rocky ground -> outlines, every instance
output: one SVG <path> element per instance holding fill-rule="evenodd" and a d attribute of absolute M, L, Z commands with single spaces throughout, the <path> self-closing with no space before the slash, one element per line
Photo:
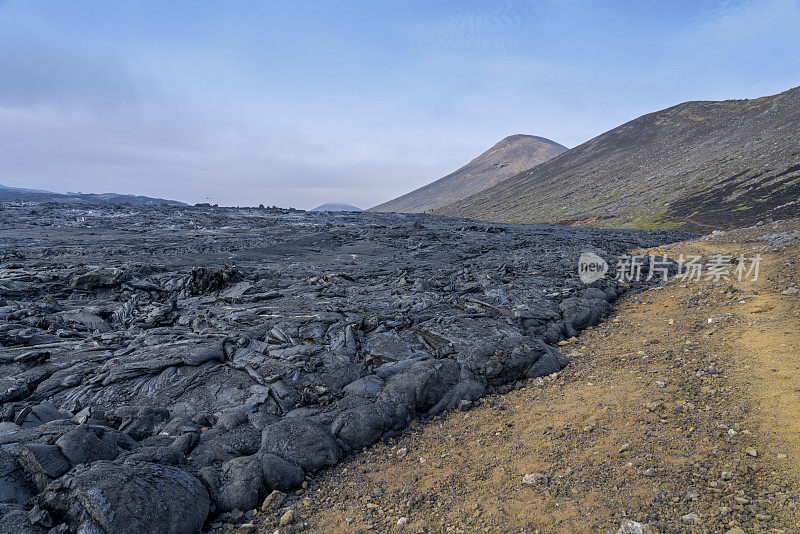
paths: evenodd
<path fill-rule="evenodd" d="M 526 381 L 521 388 L 505 395 L 491 395 L 435 418 L 424 426 L 415 420 L 401 436 L 378 443 L 329 470 L 307 480 L 303 489 L 288 496 L 275 492 L 239 531 L 355 533 L 360 532 L 535 532 L 706 533 L 800 533 L 800 229 L 797 219 L 660 247 L 654 252 L 672 257 L 702 255 L 705 266 L 718 254 L 761 256 L 760 273 L 725 279 L 706 269 L 699 280 L 676 279 L 661 287 L 620 299 L 617 315 L 559 344 L 572 363 L 562 371 Z"/>
<path fill-rule="evenodd" d="M 0 210 L 0 532 L 187 533 L 236 525 L 253 530 L 254 510 L 271 494 L 265 509 L 277 505 L 281 494 L 308 484 L 308 477 L 381 439 L 394 439 L 411 421 L 423 421 L 491 395 L 522 387 L 526 380 L 559 372 L 569 359 L 553 347 L 608 316 L 617 297 L 644 287 L 604 278 L 586 287 L 574 273 L 579 253 L 592 250 L 613 264 L 627 249 L 661 245 L 685 238 L 686 234 L 499 225 L 421 215 L 307 213 L 273 209 L 222 209 L 210 207 L 101 207 L 5 203 Z M 295 530 L 294 500 L 275 521 Z M 412 445 L 406 462 L 424 455 Z M 424 456 L 435 466 L 440 459 Z"/>

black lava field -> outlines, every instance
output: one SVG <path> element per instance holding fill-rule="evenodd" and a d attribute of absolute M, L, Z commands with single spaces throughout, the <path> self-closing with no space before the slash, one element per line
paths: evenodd
<path fill-rule="evenodd" d="M 309 212 L 256 208 L 88 206 L 6 203 L 0 207 L 0 532 L 197 533 L 222 513 L 255 508 L 270 490 L 294 490 L 307 476 L 378 440 L 395 436 L 415 418 L 423 421 L 447 410 L 465 406 L 489 393 L 506 392 L 528 379 L 553 373 L 569 363 L 556 344 L 607 316 L 619 295 L 643 287 L 614 280 L 615 258 L 629 250 L 685 239 L 688 234 L 495 224 L 425 215 Z M 612 264 L 610 275 L 586 287 L 576 276 L 577 258 L 584 251 L 594 251 Z"/>

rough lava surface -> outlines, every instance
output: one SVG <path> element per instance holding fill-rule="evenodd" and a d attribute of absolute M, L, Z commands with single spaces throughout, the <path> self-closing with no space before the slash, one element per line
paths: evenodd
<path fill-rule="evenodd" d="M 576 263 L 581 252 L 594 251 L 612 264 L 626 251 L 686 239 L 687 234 L 486 223 L 418 214 L 315 213 L 290 210 L 195 207 L 69 206 L 54 204 L 0 203 L 0 532 L 187 533 L 201 531 L 212 515 L 254 508 L 269 490 L 297 488 L 306 475 L 336 464 L 342 457 L 398 432 L 416 418 L 423 420 L 489 393 L 507 392 L 523 379 L 555 373 L 569 362 L 554 346 L 607 315 L 618 295 L 642 286 L 617 282 L 612 275 L 586 286 L 577 278 Z"/>

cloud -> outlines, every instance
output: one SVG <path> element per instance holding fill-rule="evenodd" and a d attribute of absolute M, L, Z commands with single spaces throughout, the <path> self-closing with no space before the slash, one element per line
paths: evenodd
<path fill-rule="evenodd" d="M 788 35 L 796 35 L 798 26 L 800 26 L 800 3 L 795 0 L 752 0 L 726 3 L 702 18 L 698 33 L 717 42 L 735 43 L 740 46 L 748 44 L 756 39 L 760 42 L 765 38 L 775 39 Z M 748 40 L 747 44 L 741 41 Z"/>
<path fill-rule="evenodd" d="M 88 110 L 64 110 L 45 107 L 18 109 L 0 108 L 0 182 L 5 185 L 28 186 L 58 191 L 113 192 L 133 193 L 196 202 L 211 200 L 226 205 L 256 205 L 260 203 L 309 208 L 327 201 L 337 200 L 367 207 L 401 194 L 442 173 L 440 162 L 435 165 L 419 160 L 386 159 L 381 153 L 372 153 L 371 146 L 341 150 L 341 139 L 314 137 L 295 132 L 242 123 L 223 131 L 215 121 L 181 112 L 162 117 L 126 112 L 107 115 Z"/>
<path fill-rule="evenodd" d="M 139 97 L 138 90 L 130 75 L 121 68 L 121 63 L 118 59 L 82 54 L 62 44 L 51 43 L 15 32 L 0 32 L 0 78 L 3 82 L 0 86 L 0 105 L 9 106 L 61 105 L 100 108 L 116 107 L 135 103 Z"/>
<path fill-rule="evenodd" d="M 758 96 L 789 87 L 800 68 L 797 51 L 797 2 L 763 0 L 733 3 L 699 14 L 680 5 L 647 3 L 647 7 L 583 2 L 472 2 L 373 8 L 366 16 L 361 6 L 344 3 L 321 14 L 285 7 L 256 15 L 249 8 L 225 19 L 211 4 L 198 4 L 187 18 L 184 6 L 151 3 L 79 14 L 66 4 L 8 3 L 0 15 L 0 183 L 49 189 L 131 192 L 198 202 L 209 197 L 222 204 L 275 204 L 309 208 L 327 201 L 343 201 L 367 208 L 452 172 L 509 133 L 533 133 L 572 147 L 635 116 L 689 99 Z"/>
<path fill-rule="evenodd" d="M 531 24 L 530 4 L 508 1 L 507 2 L 488 2 L 477 9 L 464 9 L 408 25 L 404 29 L 410 48 L 418 58 L 432 65 L 462 65 L 475 59 L 497 54 L 506 54 L 519 45 Z"/>
<path fill-rule="evenodd" d="M 796 32 L 800 24 L 800 3 L 795 0 L 748 0 L 725 3 L 693 17 L 682 31 L 676 33 L 667 49 L 663 63 L 662 83 L 668 84 L 677 97 L 674 103 L 684 100 L 743 98 L 753 98 L 783 91 L 800 84 L 800 56 L 796 53 L 800 46 L 800 33 Z"/>

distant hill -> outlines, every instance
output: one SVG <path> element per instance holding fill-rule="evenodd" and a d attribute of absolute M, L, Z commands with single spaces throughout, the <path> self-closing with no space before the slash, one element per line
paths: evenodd
<path fill-rule="evenodd" d="M 413 213 L 431 211 L 485 190 L 522 171 L 544 162 L 566 151 L 566 147 L 545 138 L 531 135 L 518 134 L 507 137 L 456 171 L 438 180 L 383 204 L 373 207 L 368 211 Z"/>
<path fill-rule="evenodd" d="M 542 164 L 525 171 L 486 190 L 436 210 L 439 214 L 505 222 L 551 222 L 608 227 L 656 228 L 677 228 L 702 231 L 753 224 L 767 218 L 779 219 L 800 216 L 800 87 L 777 95 L 748 100 L 688 102 L 645 115 L 611 130 Z"/>
<path fill-rule="evenodd" d="M 70 193 L 64 194 L 41 190 L 5 186 L 0 183 L 0 201 L 49 202 L 95 204 L 120 204 L 143 205 L 161 205 L 184 206 L 188 204 L 178 201 L 134 195 L 109 193 Z"/>
<path fill-rule="evenodd" d="M 331 203 L 327 203 L 312 209 L 311 211 L 335 212 L 342 211 L 355 212 L 359 212 L 363 209 L 350 205 L 346 204 Z"/>

